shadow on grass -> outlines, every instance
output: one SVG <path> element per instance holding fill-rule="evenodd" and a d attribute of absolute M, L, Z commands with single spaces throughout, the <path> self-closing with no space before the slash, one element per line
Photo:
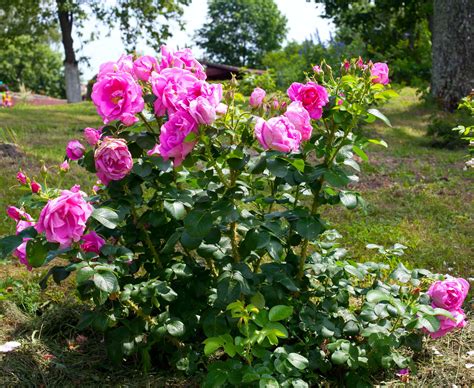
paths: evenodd
<path fill-rule="evenodd" d="M 0 341 L 18 341 L 22 344 L 20 348 L 12 352 L 0 355 L 0 386 L 43 386 L 47 387 L 86 386 L 146 386 L 169 387 L 199 387 L 198 380 L 168 374 L 162 370 L 153 370 L 147 374 L 143 374 L 136 360 L 114 367 L 107 358 L 103 336 L 89 330 L 78 332 L 76 327 L 82 312 L 87 308 L 83 305 L 71 303 L 52 306 L 44 311 L 42 315 L 33 318 L 21 312 L 15 304 L 5 301 L 0 303 L 0 315 L 3 321 L 0 330 Z M 10 317 L 4 321 L 2 317 Z"/>

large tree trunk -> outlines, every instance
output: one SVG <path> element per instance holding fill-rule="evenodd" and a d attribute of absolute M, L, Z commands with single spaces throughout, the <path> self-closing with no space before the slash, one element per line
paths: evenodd
<path fill-rule="evenodd" d="M 79 73 L 78 62 L 75 55 L 72 36 L 73 18 L 72 12 L 65 7 L 65 0 L 57 0 L 58 16 L 62 35 L 62 39 L 65 55 L 65 59 L 64 63 L 65 69 L 65 82 L 67 99 L 69 103 L 81 102 L 81 90 Z"/>
<path fill-rule="evenodd" d="M 474 0 L 434 0 L 432 35 L 432 77 L 431 86 L 433 95 L 438 101 L 443 109 L 452 111 L 456 108 L 460 99 L 468 94 L 474 87 L 474 38 L 473 34 L 474 16 Z"/>

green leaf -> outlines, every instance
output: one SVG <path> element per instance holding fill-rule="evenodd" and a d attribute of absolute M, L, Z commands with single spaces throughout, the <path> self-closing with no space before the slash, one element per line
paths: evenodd
<path fill-rule="evenodd" d="M 184 225 L 185 229 L 190 236 L 194 238 L 201 239 L 205 237 L 210 231 L 212 227 L 212 219 L 210 213 L 206 211 L 200 210 L 192 210 L 186 217 L 184 220 Z"/>
<path fill-rule="evenodd" d="M 285 319 L 291 316 L 293 312 L 293 307 L 291 306 L 281 305 L 277 305 L 273 307 L 272 307 L 269 312 L 269 320 L 273 322 L 280 321 Z"/>
<path fill-rule="evenodd" d="M 186 210 L 182 202 L 176 201 L 172 202 L 168 201 L 164 201 L 163 205 L 166 211 L 168 211 L 173 218 L 177 220 L 183 220 L 186 216 Z"/>
<path fill-rule="evenodd" d="M 173 320 L 171 320 L 171 322 L 166 325 L 166 328 L 169 334 L 175 337 L 179 337 L 184 335 L 185 331 L 185 328 L 184 323 L 176 319 Z"/>
<path fill-rule="evenodd" d="M 271 159 L 267 161 L 267 167 L 270 172 L 275 176 L 277 177 L 281 177 L 281 178 L 286 176 L 288 172 L 288 166 L 285 160 L 278 158 L 274 158 L 276 159 Z"/>
<path fill-rule="evenodd" d="M 425 314 L 424 315 L 418 318 L 420 324 L 430 332 L 436 332 L 440 327 L 440 323 L 436 316 Z"/>
<path fill-rule="evenodd" d="M 378 145 L 380 145 L 386 148 L 388 148 L 388 145 L 384 140 L 372 139 L 367 140 L 371 143 Z"/>
<path fill-rule="evenodd" d="M 40 239 L 41 240 L 31 240 L 27 242 L 26 249 L 27 258 L 28 262 L 31 266 L 36 268 L 41 266 L 45 263 L 46 259 L 49 249 L 48 243 L 44 240 Z"/>
<path fill-rule="evenodd" d="M 379 290 L 371 290 L 367 293 L 366 298 L 367 302 L 376 304 L 382 301 L 389 301 L 392 297 L 388 294 Z"/>
<path fill-rule="evenodd" d="M 104 226 L 109 229 L 115 229 L 119 221 L 119 217 L 117 213 L 112 209 L 105 207 L 100 207 L 102 208 L 97 208 L 92 212 L 91 216 Z"/>
<path fill-rule="evenodd" d="M 336 350 L 331 356 L 331 359 L 334 364 L 339 365 L 345 364 L 346 362 L 349 358 L 349 354 L 340 350 Z"/>
<path fill-rule="evenodd" d="M 95 272 L 94 269 L 89 266 L 87 266 L 79 269 L 76 274 L 76 280 L 77 284 L 80 284 L 88 280 L 92 277 Z"/>
<path fill-rule="evenodd" d="M 8 256 L 19 246 L 23 243 L 23 238 L 20 236 L 16 236 L 12 235 L 14 236 L 8 236 L 1 239 L 0 240 L 0 258 L 4 258 Z"/>
<path fill-rule="evenodd" d="M 119 287 L 117 278 L 112 272 L 106 271 L 94 274 L 92 279 L 96 287 L 101 290 L 109 294 L 118 291 Z"/>
<path fill-rule="evenodd" d="M 348 209 L 353 209 L 357 207 L 357 197 L 355 194 L 348 192 L 343 191 L 339 193 L 339 196 L 342 204 Z"/>
<path fill-rule="evenodd" d="M 367 154 L 360 148 L 356 146 L 353 146 L 352 149 L 353 152 L 357 155 L 363 160 L 366 162 L 369 160 Z"/>
<path fill-rule="evenodd" d="M 305 217 L 297 220 L 295 227 L 296 231 L 305 239 L 312 240 L 316 238 L 322 231 L 322 225 L 317 217 Z"/>
<path fill-rule="evenodd" d="M 387 126 L 392 127 L 392 126 L 388 118 L 377 109 L 373 108 L 367 110 L 368 113 L 383 121 Z"/>
<path fill-rule="evenodd" d="M 287 360 L 294 366 L 299 370 L 303 370 L 307 368 L 309 364 L 309 363 L 308 359 L 296 353 L 289 353 L 288 356 Z"/>

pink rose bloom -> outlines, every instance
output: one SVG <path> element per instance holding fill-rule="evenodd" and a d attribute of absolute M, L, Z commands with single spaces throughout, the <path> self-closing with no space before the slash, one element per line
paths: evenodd
<path fill-rule="evenodd" d="M 41 185 L 35 181 L 32 181 L 30 186 L 32 193 L 37 194 L 35 193 L 39 193 L 41 190 Z"/>
<path fill-rule="evenodd" d="M 197 133 L 198 129 L 197 124 L 189 114 L 184 111 L 179 111 L 170 118 L 161 128 L 159 139 L 160 143 L 155 146 L 152 150 L 148 151 L 148 155 L 160 155 L 166 160 L 173 158 L 173 165 L 178 167 L 192 150 L 197 141 L 198 140 L 189 141 L 185 141 L 185 138 L 192 132 Z"/>
<path fill-rule="evenodd" d="M 311 120 L 308 111 L 304 108 L 302 103 L 299 101 L 293 101 L 288 107 L 284 114 L 293 125 L 294 125 L 295 129 L 301 133 L 301 140 L 309 140 L 311 136 L 313 127 L 312 129 Z"/>
<path fill-rule="evenodd" d="M 88 203 L 87 203 L 80 192 L 73 192 L 69 190 L 63 190 L 60 196 L 54 199 L 48 201 L 48 202 L 41 212 L 36 227 L 38 233 L 45 232 L 47 241 L 55 243 L 59 243 L 61 248 L 69 247 L 74 242 L 78 242 L 81 238 L 86 227 L 86 223 L 94 208 Z"/>
<path fill-rule="evenodd" d="M 342 67 L 346 70 L 344 71 L 348 71 L 350 68 L 350 62 L 346 59 L 345 59 L 342 65 L 344 66 Z"/>
<path fill-rule="evenodd" d="M 100 139 L 102 131 L 100 129 L 96 129 L 88 127 L 84 129 L 84 137 L 89 145 L 91 146 L 95 146 L 98 142 Z"/>
<path fill-rule="evenodd" d="M 66 160 L 62 162 L 59 167 L 60 171 L 65 172 L 69 171 L 70 167 L 70 166 L 67 160 Z"/>
<path fill-rule="evenodd" d="M 205 124 L 210 125 L 215 121 L 216 117 L 216 107 L 209 102 L 209 100 L 202 96 L 199 97 L 191 101 L 189 105 L 189 113 L 194 119 L 198 124 Z"/>
<path fill-rule="evenodd" d="M 25 185 L 27 182 L 27 178 L 25 174 L 23 172 L 19 171 L 16 176 L 16 178 L 20 184 Z"/>
<path fill-rule="evenodd" d="M 73 160 L 77 160 L 83 157 L 85 150 L 84 146 L 77 140 L 72 140 L 68 142 L 66 149 L 66 154 L 69 159 Z"/>
<path fill-rule="evenodd" d="M 130 73 L 122 72 L 112 72 L 106 74 L 102 77 L 94 84 L 91 98 L 97 108 L 98 113 L 106 124 L 114 120 L 120 120 L 126 125 L 130 125 L 139 120 L 134 116 L 143 110 L 144 106 L 144 101 L 142 97 L 142 89 L 135 81 Z"/>
<path fill-rule="evenodd" d="M 266 92 L 262 88 L 256 87 L 251 94 L 249 101 L 249 103 L 252 107 L 257 108 L 262 105 L 264 99 L 266 95 Z"/>
<path fill-rule="evenodd" d="M 389 69 L 386 63 L 385 63 L 378 62 L 373 64 L 371 68 L 371 75 L 375 78 L 371 78 L 373 83 L 388 84 L 390 81 L 388 76 L 389 72 Z"/>
<path fill-rule="evenodd" d="M 445 335 L 449 332 L 457 328 L 461 328 L 465 327 L 467 323 L 465 315 L 463 309 L 456 309 L 449 312 L 454 316 L 454 321 L 447 317 L 443 316 L 436 316 L 440 323 L 440 328 L 435 332 L 430 332 L 426 329 L 422 329 L 425 333 L 430 335 L 434 339 L 439 338 Z"/>
<path fill-rule="evenodd" d="M 367 65 L 365 65 L 361 57 L 359 55 L 359 57 L 356 63 L 357 67 L 363 70 L 365 70 L 367 67 Z"/>
<path fill-rule="evenodd" d="M 134 66 L 133 59 L 133 55 L 129 54 L 122 54 L 116 62 L 112 61 L 106 62 L 101 64 L 97 78 L 99 80 L 109 73 L 113 73 L 122 72 L 128 73 L 134 76 L 134 71 L 133 73 Z"/>
<path fill-rule="evenodd" d="M 312 67 L 314 68 L 312 68 L 314 72 L 318 74 L 322 72 L 322 70 L 320 66 L 316 65 L 314 66 Z"/>
<path fill-rule="evenodd" d="M 296 82 L 291 85 L 287 91 L 289 98 L 293 101 L 301 101 L 304 107 L 309 113 L 311 118 L 316 120 L 322 117 L 323 108 L 329 101 L 327 90 L 322 86 L 310 81 L 306 84 L 296 83 Z"/>
<path fill-rule="evenodd" d="M 449 278 L 442 281 L 435 281 L 430 287 L 427 293 L 431 298 L 433 306 L 449 310 L 455 310 L 461 307 L 468 293 L 470 287 L 468 282 L 462 278 Z"/>
<path fill-rule="evenodd" d="M 137 78 L 143 81 L 148 81 L 151 75 L 152 71 L 159 71 L 159 66 L 157 61 L 155 57 L 145 55 L 140 57 L 134 61 L 133 65 L 133 69 L 135 74 Z"/>
<path fill-rule="evenodd" d="M 122 179 L 129 174 L 133 166 L 133 161 L 125 140 L 109 137 L 105 137 L 96 150 L 94 155 L 97 174 L 98 178 L 106 185 L 111 181 L 117 181 Z"/>
<path fill-rule="evenodd" d="M 100 255 L 100 251 L 102 247 L 105 243 L 105 240 L 101 237 L 94 231 L 90 232 L 90 233 L 83 235 L 81 240 L 83 241 L 81 245 L 80 246 L 83 251 L 88 252 L 93 252 Z"/>
<path fill-rule="evenodd" d="M 272 103 L 273 109 L 278 110 L 280 106 L 279 101 L 277 99 L 273 99 Z"/>
<path fill-rule="evenodd" d="M 33 270 L 27 259 L 26 248 L 28 239 L 24 239 L 22 244 L 17 247 L 13 253 L 13 256 L 17 257 L 20 263 L 26 266 L 29 271 Z"/>
<path fill-rule="evenodd" d="M 262 118 L 259 118 L 255 126 L 255 136 L 264 149 L 271 149 L 283 152 L 297 151 L 302 139 L 301 134 L 289 120 L 286 116 L 277 116 L 266 121 Z"/>
<path fill-rule="evenodd" d="M 166 68 L 159 73 L 153 72 L 150 79 L 153 93 L 157 98 L 154 104 L 155 115 L 162 116 L 168 111 L 168 114 L 172 114 L 179 109 L 187 106 L 190 100 L 194 99 L 200 95 L 200 84 L 198 79 L 188 70 L 176 68 Z"/>
<path fill-rule="evenodd" d="M 176 51 L 174 52 L 165 45 L 164 44 L 161 48 L 162 59 L 160 67 L 162 70 L 166 68 L 176 68 L 189 70 L 192 73 L 200 80 L 206 80 L 206 74 L 203 67 L 194 57 L 192 53 L 191 49 L 187 48 L 183 50 Z"/>

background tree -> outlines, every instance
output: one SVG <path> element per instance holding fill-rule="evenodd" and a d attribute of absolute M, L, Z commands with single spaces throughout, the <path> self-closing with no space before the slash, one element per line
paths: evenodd
<path fill-rule="evenodd" d="M 46 43 L 36 42 L 30 35 L 21 35 L 4 42 L 1 47 L 0 66 L 0 80 L 7 84 L 11 88 L 16 91 L 22 83 L 34 92 L 60 98 L 65 98 L 63 66 L 61 55 L 55 51 Z"/>
<path fill-rule="evenodd" d="M 473 59 L 474 45 L 473 25 L 474 21 L 474 0 L 459 0 L 455 1 L 445 0 L 434 0 L 433 31 L 432 39 L 433 45 L 432 94 L 439 102 L 441 106 L 447 110 L 454 110 L 462 98 L 470 93 L 474 86 L 474 63 Z"/>
<path fill-rule="evenodd" d="M 258 67 L 262 66 L 261 59 L 265 53 L 274 50 L 279 49 L 286 35 L 287 30 L 286 26 L 287 20 L 281 13 L 273 0 L 236 0 L 232 1 L 222 0 L 209 0 L 208 5 L 208 22 L 196 33 L 196 43 L 205 50 L 209 60 L 237 66 Z"/>
<path fill-rule="evenodd" d="M 383 60 L 389 62 L 391 67 L 394 81 L 420 87 L 429 85 L 431 75 L 431 46 L 429 24 L 432 13 L 432 0 L 378 0 L 374 1 L 366 0 L 314 0 L 324 5 L 324 17 L 331 18 L 337 27 L 337 39 L 345 44 L 352 44 L 356 39 L 364 42 L 364 52 L 359 53 L 375 61 Z"/>
<path fill-rule="evenodd" d="M 84 31 L 84 24 L 85 20 L 94 20 L 110 29 L 119 26 L 123 40 L 128 50 L 133 50 L 139 37 L 145 37 L 147 44 L 156 49 L 171 35 L 169 23 L 174 20 L 182 27 L 179 17 L 183 14 L 182 6 L 190 4 L 190 0 L 142 0 L 138 1 L 116 0 L 112 2 L 97 0 L 91 0 L 85 1 L 75 0 L 0 0 L 0 4 L 7 9 L 6 15 L 11 19 L 8 29 L 11 36 L 23 29 L 23 33 L 32 34 L 36 31 L 42 31 L 46 29 L 60 29 L 65 57 L 64 64 L 66 93 L 68 102 L 76 102 L 81 101 L 79 62 L 76 51 L 77 47 L 74 42 L 73 35 L 74 30 L 87 41 L 97 38 L 97 28 L 93 31 Z"/>

